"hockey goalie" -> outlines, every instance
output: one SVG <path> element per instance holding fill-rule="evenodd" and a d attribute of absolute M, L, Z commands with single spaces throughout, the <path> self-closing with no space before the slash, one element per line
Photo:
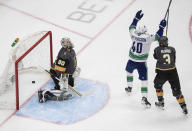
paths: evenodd
<path fill-rule="evenodd" d="M 57 101 L 66 100 L 73 96 L 71 95 L 73 94 L 68 93 L 68 88 L 69 86 L 71 90 L 72 89 L 74 88 L 74 79 L 79 76 L 80 72 L 80 68 L 78 67 L 77 66 L 77 62 L 75 50 L 73 49 L 74 47 L 73 43 L 71 42 L 69 38 L 62 38 L 61 40 L 61 44 L 62 48 L 61 48 L 55 61 L 53 65 L 50 70 L 51 71 L 47 71 L 50 75 L 53 80 L 55 85 L 53 89 L 49 90 L 39 90 L 38 93 L 39 102 L 42 103 L 47 101 L 48 100 L 52 100 Z"/>

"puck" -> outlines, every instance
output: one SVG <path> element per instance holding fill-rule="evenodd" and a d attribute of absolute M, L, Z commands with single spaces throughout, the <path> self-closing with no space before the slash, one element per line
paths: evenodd
<path fill-rule="evenodd" d="M 36 81 L 32 81 L 33 85 L 35 82 Z"/>

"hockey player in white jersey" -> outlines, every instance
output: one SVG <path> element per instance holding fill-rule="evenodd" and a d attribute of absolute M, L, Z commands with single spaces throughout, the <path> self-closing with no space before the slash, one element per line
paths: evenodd
<path fill-rule="evenodd" d="M 148 57 L 151 44 L 153 42 L 159 39 L 159 37 L 163 35 L 163 32 L 166 25 L 166 20 L 163 20 L 160 22 L 159 29 L 154 36 L 147 33 L 147 29 L 146 26 L 141 26 L 137 27 L 137 25 L 138 21 L 142 18 L 144 14 L 143 14 L 142 10 L 141 10 L 137 12 L 135 17 L 129 28 L 130 35 L 132 40 L 132 46 L 129 51 L 129 59 L 126 66 L 127 78 L 127 85 L 128 85 L 125 89 L 125 90 L 127 93 L 131 93 L 133 86 L 133 71 L 136 69 L 138 72 L 139 76 L 139 80 L 141 80 L 141 85 L 142 101 L 142 105 L 143 103 L 146 107 L 150 107 L 151 105 L 147 99 L 148 90 L 148 86 L 147 67 L 146 62 Z"/>

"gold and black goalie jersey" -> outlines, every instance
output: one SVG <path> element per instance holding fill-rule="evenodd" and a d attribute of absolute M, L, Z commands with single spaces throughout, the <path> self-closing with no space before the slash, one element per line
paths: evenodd
<path fill-rule="evenodd" d="M 160 70 L 164 71 L 168 70 L 172 70 L 176 68 L 175 65 L 176 53 L 175 48 L 168 46 L 169 47 L 164 47 L 158 46 L 160 47 L 156 47 L 154 51 L 154 54 L 153 55 L 156 60 L 157 58 L 156 69 L 156 70 Z"/>
<path fill-rule="evenodd" d="M 64 60 L 60 58 L 57 58 L 55 62 L 54 69 L 57 71 L 62 73 L 65 72 L 69 62 L 68 61 L 67 59 Z"/>
<path fill-rule="evenodd" d="M 69 74 L 73 74 L 77 65 L 76 58 L 76 54 L 74 50 L 72 48 L 70 51 L 65 48 L 62 48 L 59 52 L 57 58 L 55 62 L 54 69 L 59 72 L 64 72 Z"/>

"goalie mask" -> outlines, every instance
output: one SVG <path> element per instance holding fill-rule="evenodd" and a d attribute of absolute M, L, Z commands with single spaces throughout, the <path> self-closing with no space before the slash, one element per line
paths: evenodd
<path fill-rule="evenodd" d="M 142 34 L 146 34 L 147 32 L 147 27 L 145 26 L 139 26 L 135 31 L 135 33 L 139 36 Z"/>
<path fill-rule="evenodd" d="M 167 47 L 168 45 L 168 38 L 165 36 L 161 36 L 158 41 L 159 42 L 159 46 Z"/>
<path fill-rule="evenodd" d="M 74 46 L 72 42 L 71 43 L 70 38 L 63 38 L 62 37 L 61 42 L 62 47 L 67 48 L 74 48 Z"/>

